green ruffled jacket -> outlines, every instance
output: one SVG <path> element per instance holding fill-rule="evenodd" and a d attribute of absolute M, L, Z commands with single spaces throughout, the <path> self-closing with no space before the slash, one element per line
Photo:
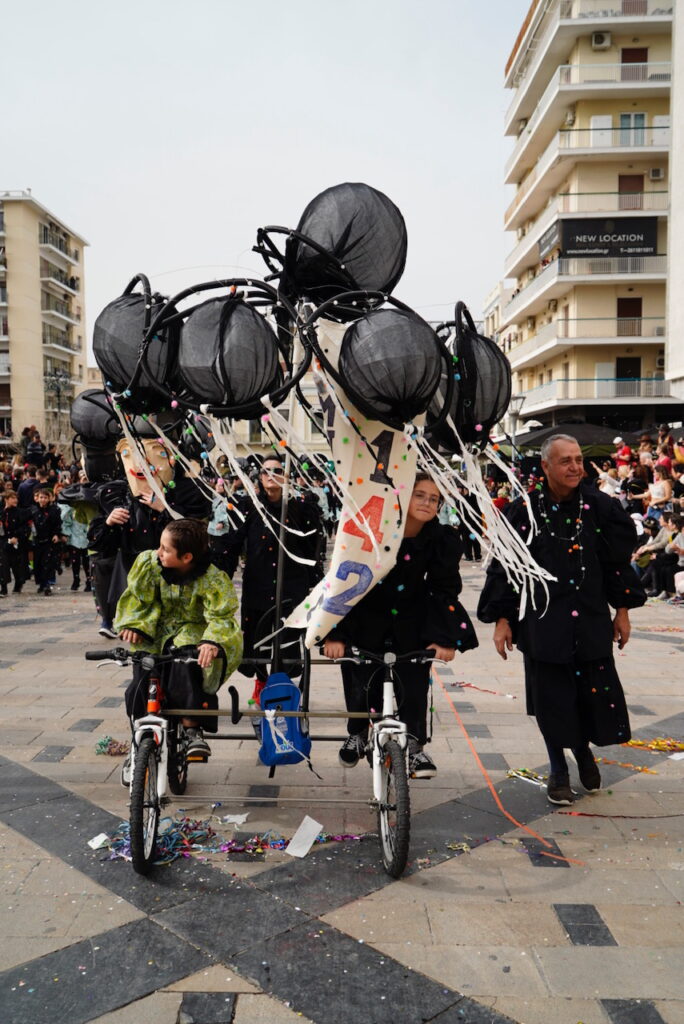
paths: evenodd
<path fill-rule="evenodd" d="M 145 641 L 132 645 L 132 649 L 160 653 L 171 643 L 176 647 L 195 646 L 203 641 L 218 645 L 224 656 L 216 659 L 208 669 L 204 669 L 203 690 L 210 694 L 216 693 L 227 677 L 236 669 L 242 658 L 243 638 L 236 620 L 238 602 L 231 578 L 211 564 L 200 574 L 178 582 L 168 582 L 157 559 L 157 550 L 147 550 L 138 555 L 128 575 L 127 587 L 118 602 L 114 628 L 119 632 L 127 628 L 145 635 Z"/>

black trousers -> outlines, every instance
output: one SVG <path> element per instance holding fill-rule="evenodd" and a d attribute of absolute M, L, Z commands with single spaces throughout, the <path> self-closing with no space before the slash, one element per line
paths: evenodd
<path fill-rule="evenodd" d="M 20 588 L 25 582 L 28 577 L 28 550 L 26 544 L 20 543 L 16 546 L 6 543 L 5 548 L 7 566 L 5 572 L 6 581 L 9 582 L 13 576 L 15 588 Z"/>
<path fill-rule="evenodd" d="M 116 609 L 116 604 L 110 600 L 109 595 L 111 578 L 115 557 L 107 557 L 94 553 L 90 558 L 90 566 L 96 603 L 101 618 L 106 622 L 111 624 L 114 620 Z"/>
<path fill-rule="evenodd" d="M 670 593 L 674 593 L 674 575 L 679 569 L 679 555 L 672 553 L 662 553 L 657 556 L 655 560 L 651 563 L 654 583 L 654 589 L 657 589 L 659 593 L 663 591 Z"/>
<path fill-rule="evenodd" d="M 69 545 L 70 562 L 72 570 L 74 583 L 80 582 L 80 573 L 82 567 L 84 575 L 86 581 L 90 581 L 91 576 L 90 569 L 90 561 L 87 550 L 74 547 L 73 545 Z"/>
<path fill-rule="evenodd" d="M 33 555 L 34 577 L 36 584 L 40 587 L 46 587 L 53 578 L 56 571 L 58 552 L 58 545 L 48 541 L 40 541 L 34 543 Z"/>
<path fill-rule="evenodd" d="M 196 664 L 171 663 L 162 666 L 161 680 L 166 699 L 166 706 L 170 708 L 214 710 L 218 708 L 218 695 L 204 693 L 202 669 Z M 142 717 L 146 712 L 149 673 L 136 664 L 132 680 L 125 691 L 125 705 L 127 714 L 132 718 Z M 218 732 L 218 716 L 202 716 L 196 720 L 205 732 Z M 191 713 L 186 717 L 192 717 Z"/>
<path fill-rule="evenodd" d="M 400 665 L 395 677 L 395 696 L 400 720 L 406 723 L 408 734 L 416 739 L 421 747 L 427 740 L 427 730 L 426 725 L 430 676 L 430 665 L 407 665 Z M 384 666 L 355 665 L 346 661 L 341 666 L 346 707 L 349 712 L 382 712 Z M 347 727 L 349 735 L 361 735 L 367 732 L 368 724 L 364 719 L 354 718 L 348 720 Z"/>

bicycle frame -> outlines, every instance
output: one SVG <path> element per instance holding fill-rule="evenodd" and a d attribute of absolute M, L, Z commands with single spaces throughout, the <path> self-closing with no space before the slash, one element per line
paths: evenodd
<path fill-rule="evenodd" d="M 379 803 L 382 798 L 382 767 L 384 747 L 390 739 L 395 740 L 404 752 L 407 746 L 407 725 L 394 716 L 394 668 L 397 658 L 393 652 L 385 652 L 383 657 L 385 668 L 383 684 L 383 697 L 382 718 L 372 723 L 372 761 L 373 795 L 375 801 Z"/>
<path fill-rule="evenodd" d="M 158 748 L 160 769 L 157 776 L 157 795 L 160 800 L 166 797 L 167 787 L 168 741 L 169 720 L 153 714 L 149 714 L 134 721 L 133 738 L 130 757 L 131 761 L 129 791 L 132 785 L 135 769 L 135 757 L 140 743 L 145 735 L 153 734 Z"/>

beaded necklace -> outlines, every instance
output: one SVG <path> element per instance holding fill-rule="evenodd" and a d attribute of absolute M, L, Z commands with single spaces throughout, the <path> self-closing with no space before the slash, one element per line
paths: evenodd
<path fill-rule="evenodd" d="M 583 528 L 583 514 L 584 504 L 581 493 L 578 492 L 578 503 L 577 514 L 574 519 L 574 525 L 571 517 L 565 517 L 565 523 L 574 529 L 567 537 L 554 531 L 551 518 L 547 509 L 544 492 L 540 490 L 538 499 L 539 511 L 542 521 L 543 529 L 555 540 L 567 546 L 567 552 L 569 557 L 577 556 L 578 563 L 574 568 L 574 577 L 568 580 L 577 592 L 582 585 L 586 574 L 586 569 L 582 553 L 584 549 L 580 541 Z M 551 505 L 551 512 L 559 512 L 559 502 Z"/>

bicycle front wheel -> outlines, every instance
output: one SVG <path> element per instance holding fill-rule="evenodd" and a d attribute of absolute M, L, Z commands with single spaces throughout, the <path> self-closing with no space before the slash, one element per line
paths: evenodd
<path fill-rule="evenodd" d="M 130 811 L 130 834 L 131 856 L 134 870 L 140 874 L 147 875 L 150 871 L 154 862 L 156 840 L 160 814 L 160 805 L 158 795 L 158 768 L 157 747 L 154 737 L 148 736 L 141 741 L 135 756 L 135 767 L 131 788 Z"/>
<path fill-rule="evenodd" d="M 389 740 L 382 751 L 382 785 L 380 802 L 378 806 L 378 828 L 384 869 L 393 878 L 401 877 L 407 863 L 410 837 L 410 801 L 406 759 L 405 753 L 396 741 Z"/>

